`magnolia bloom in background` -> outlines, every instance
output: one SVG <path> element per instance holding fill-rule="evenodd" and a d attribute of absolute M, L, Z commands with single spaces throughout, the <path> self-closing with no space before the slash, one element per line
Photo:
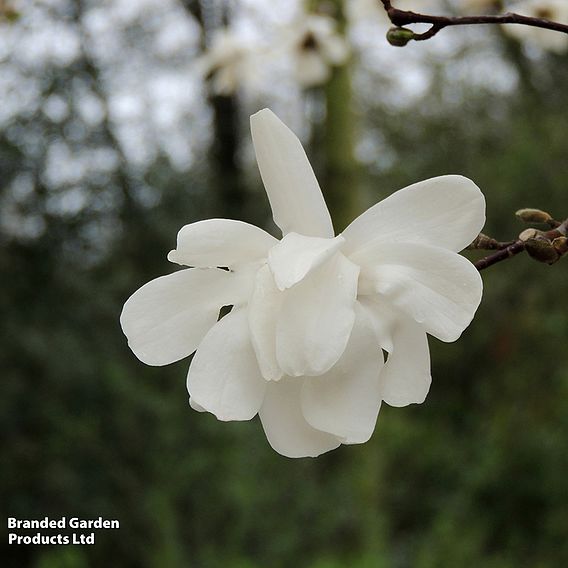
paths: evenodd
<path fill-rule="evenodd" d="M 233 95 L 242 86 L 253 86 L 258 79 L 256 56 L 258 49 L 250 39 L 239 35 L 227 28 L 217 31 L 213 38 L 211 46 L 197 61 L 197 66 L 203 76 L 211 80 L 211 88 L 214 94 L 225 96 Z"/>
<path fill-rule="evenodd" d="M 507 25 L 503 28 L 508 34 L 521 42 L 536 46 L 544 50 L 559 53 L 565 53 L 568 49 L 568 35 L 555 31 L 521 25 Z M 512 10 L 517 13 L 528 16 L 545 19 L 561 23 L 568 24 L 568 0 L 527 0 L 516 3 L 512 6 Z"/>
<path fill-rule="evenodd" d="M 349 55 L 349 47 L 346 41 L 336 30 L 336 21 L 329 16 L 316 14 L 304 14 L 301 18 L 292 24 L 289 42 L 297 81 L 302 86 L 307 88 L 321 85 L 328 81 L 333 67 L 345 63 Z"/>
<path fill-rule="evenodd" d="M 481 300 L 482 282 L 477 269 L 458 252 L 475 239 L 484 223 L 485 198 L 473 182 L 461 176 L 443 176 L 414 184 L 391 195 L 358 217 L 342 234 L 335 237 L 331 219 L 314 173 L 298 138 L 269 109 L 251 116 L 251 129 L 258 164 L 276 223 L 284 235 L 280 241 L 260 228 L 236 220 L 213 219 L 186 225 L 179 231 L 176 248 L 167 256 L 170 261 L 190 268 L 150 281 L 127 300 L 120 321 L 134 354 L 148 365 L 166 365 L 195 353 L 186 379 L 192 408 L 212 412 L 219 420 L 249 420 L 258 413 L 269 442 L 276 451 L 288 457 L 316 456 L 341 445 L 366 442 L 373 432 L 382 400 L 395 407 L 424 402 L 431 382 L 427 332 L 445 342 L 455 341 L 469 324 Z M 229 314 L 218 320 L 221 306 L 233 306 Z"/>
<path fill-rule="evenodd" d="M 329 16 L 310 14 L 302 14 L 302 16 L 287 26 L 276 38 L 269 47 L 262 47 L 255 41 L 229 28 L 217 31 L 209 48 L 196 62 L 197 67 L 203 76 L 210 79 L 212 92 L 218 95 L 229 96 L 241 88 L 260 88 L 263 74 L 262 64 L 271 59 L 274 61 L 280 59 L 291 62 L 293 74 L 299 85 L 306 88 L 321 85 L 330 79 L 332 67 L 345 63 L 349 54 L 349 47 L 345 39 L 337 33 L 335 20 Z"/>

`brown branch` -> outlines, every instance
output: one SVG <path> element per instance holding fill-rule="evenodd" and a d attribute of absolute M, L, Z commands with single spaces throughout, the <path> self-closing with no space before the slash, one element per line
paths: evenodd
<path fill-rule="evenodd" d="M 473 264 L 479 272 L 493 265 L 513 257 L 525 251 L 534 259 L 542 263 L 553 264 L 568 252 L 567 236 L 568 234 L 568 217 L 555 228 L 545 232 L 534 229 L 528 229 L 519 235 L 519 239 L 510 243 L 500 243 L 482 234 L 474 240 L 474 242 L 467 248 L 483 248 L 475 245 L 479 242 L 486 242 L 507 245 L 496 252 L 477 261 Z"/>
<path fill-rule="evenodd" d="M 391 22 L 400 29 L 409 24 L 424 23 L 432 26 L 424 33 L 415 33 L 410 30 L 403 30 L 409 33 L 402 38 L 395 37 L 394 45 L 405 45 L 409 40 L 420 41 L 429 39 L 446 27 L 469 25 L 492 24 L 512 24 L 523 25 L 556 31 L 568 34 L 568 25 L 541 18 L 526 16 L 510 12 L 498 15 L 470 16 L 452 17 L 448 16 L 432 16 L 398 9 L 392 6 L 391 0 L 380 0 Z"/>
<path fill-rule="evenodd" d="M 482 233 L 480 233 L 476 239 L 466 248 L 469 250 L 501 250 L 506 248 L 513 244 L 516 241 L 501 242 L 494 239 Z"/>
<path fill-rule="evenodd" d="M 483 270 L 497 263 L 508 259 L 524 251 L 525 249 L 525 243 L 519 240 L 493 254 L 479 260 L 474 263 L 475 268 L 479 271 Z"/>

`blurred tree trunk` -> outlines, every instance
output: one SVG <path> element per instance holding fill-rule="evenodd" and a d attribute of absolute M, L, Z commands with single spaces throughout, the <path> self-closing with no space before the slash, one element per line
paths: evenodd
<path fill-rule="evenodd" d="M 216 194 L 218 216 L 229 218 L 246 219 L 246 192 L 242 172 L 238 162 L 239 127 L 238 102 L 236 95 L 216 95 L 211 93 L 209 99 L 213 112 L 213 138 L 211 150 L 211 167 L 213 174 L 213 184 Z M 202 39 L 201 46 L 203 50 L 207 49 L 207 37 L 211 30 L 207 28 L 201 2 L 193 0 L 184 0 L 182 4 L 200 24 L 202 31 Z M 221 21 L 216 24 L 227 27 L 229 23 L 229 8 L 226 2 L 221 7 Z"/>
<path fill-rule="evenodd" d="M 245 220 L 246 216 L 246 193 L 241 169 L 238 163 L 239 126 L 238 121 L 238 104 L 235 96 L 211 96 L 210 100 L 213 110 L 213 142 L 211 154 L 213 173 L 217 195 L 219 202 L 218 210 L 223 217 Z"/>
<path fill-rule="evenodd" d="M 350 59 L 344 65 L 334 68 L 331 80 L 327 84 L 325 88 L 325 98 L 327 115 L 323 140 L 325 159 L 325 168 L 323 184 L 326 200 L 331 212 L 336 233 L 341 232 L 361 211 L 361 189 L 358 177 L 358 167 L 354 154 L 356 120 L 352 106 L 352 93 Z M 339 32 L 344 34 L 346 26 L 343 0 L 331 0 L 335 9 Z"/>
<path fill-rule="evenodd" d="M 326 201 L 331 213 L 336 234 L 340 233 L 362 212 L 363 202 L 359 165 L 355 157 L 355 146 L 357 122 L 353 106 L 353 95 L 351 79 L 351 57 L 344 65 L 334 68 L 332 77 L 325 87 L 326 118 L 322 142 L 324 150 L 325 164 L 323 185 Z M 377 563 L 381 562 L 382 534 L 382 518 L 376 513 L 379 506 L 381 489 L 378 482 L 380 478 L 379 452 L 370 444 L 366 451 L 359 455 L 356 480 L 357 492 L 362 502 L 370 505 L 360 512 L 359 524 L 362 528 L 359 536 L 362 548 L 375 555 Z M 344 34 L 346 26 L 344 7 L 344 0 L 332 0 L 339 32 Z"/>

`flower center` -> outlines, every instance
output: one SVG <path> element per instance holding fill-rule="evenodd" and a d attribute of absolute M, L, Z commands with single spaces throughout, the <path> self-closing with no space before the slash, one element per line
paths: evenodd
<path fill-rule="evenodd" d="M 318 50 L 318 42 L 315 36 L 312 32 L 308 32 L 305 37 L 304 37 L 300 46 L 302 50 L 307 50 L 305 51 L 314 50 Z"/>

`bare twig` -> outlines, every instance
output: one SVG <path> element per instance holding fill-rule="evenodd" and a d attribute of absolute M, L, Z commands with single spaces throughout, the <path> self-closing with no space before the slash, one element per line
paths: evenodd
<path fill-rule="evenodd" d="M 483 270 L 497 263 L 517 255 L 525 250 L 525 243 L 521 241 L 516 241 L 507 247 L 493 254 L 483 258 L 475 262 L 474 265 L 477 269 L 479 271 Z"/>
<path fill-rule="evenodd" d="M 398 9 L 392 6 L 391 0 L 380 0 L 384 7 L 391 22 L 399 28 L 409 24 L 423 23 L 431 25 L 430 29 L 422 33 L 415 33 L 405 29 L 408 34 L 404 36 L 401 42 L 396 42 L 395 45 L 405 45 L 409 40 L 420 41 L 429 39 L 446 27 L 469 25 L 492 24 L 516 24 L 552 30 L 568 34 L 568 25 L 541 18 L 526 16 L 510 12 L 498 15 L 468 16 L 455 17 L 445 16 L 434 16 Z"/>

